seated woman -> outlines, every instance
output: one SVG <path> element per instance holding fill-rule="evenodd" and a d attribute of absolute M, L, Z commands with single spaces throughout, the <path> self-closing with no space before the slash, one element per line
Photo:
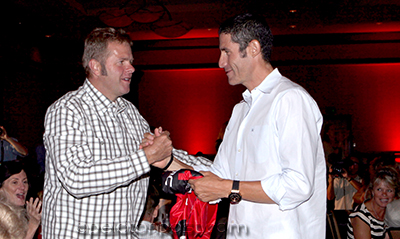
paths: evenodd
<path fill-rule="evenodd" d="M 388 238 L 386 231 L 387 226 L 384 222 L 386 207 L 389 203 L 400 196 L 400 190 L 399 176 L 396 170 L 390 167 L 383 167 L 376 171 L 373 178 L 370 183 L 367 193 L 367 200 L 363 203 L 355 208 L 354 212 L 349 215 L 348 229 L 347 234 L 348 238 L 353 239 L 353 238 L 358 239 L 381 239 Z"/>
<path fill-rule="evenodd" d="M 26 209 L 22 210 L 25 214 L 24 220 L 27 220 L 28 226 L 25 239 L 32 239 L 34 235 L 40 224 L 41 216 L 41 202 L 37 197 L 34 201 L 32 197 L 29 201 L 26 201 L 26 197 L 28 190 L 28 181 L 27 176 L 23 168 L 21 163 L 15 162 L 4 162 L 0 168 L 0 198 L 2 202 L 5 202 L 13 206 L 23 208 L 26 204 Z"/>

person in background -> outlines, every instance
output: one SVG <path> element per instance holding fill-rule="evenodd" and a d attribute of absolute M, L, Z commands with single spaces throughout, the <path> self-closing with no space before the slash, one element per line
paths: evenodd
<path fill-rule="evenodd" d="M 25 238 L 28 229 L 26 220 L 24 217 L 23 208 L 11 205 L 3 200 L 0 200 L 0 238 L 5 239 L 21 239 Z"/>
<path fill-rule="evenodd" d="M 16 160 L 18 156 L 20 157 L 24 157 L 28 155 L 28 149 L 20 143 L 19 144 L 18 140 L 8 135 L 6 129 L 2 126 L 0 126 L 0 164 L 3 162 L 12 161 Z"/>
<path fill-rule="evenodd" d="M 388 238 L 386 232 L 387 226 L 385 223 L 385 216 L 386 208 L 390 202 L 392 202 L 395 198 L 399 198 L 400 194 L 400 185 L 398 172 L 393 167 L 382 167 L 375 172 L 368 189 L 366 198 L 368 199 L 363 203 L 355 208 L 354 212 L 349 215 L 347 235 L 349 239 L 362 239 L 366 238 L 371 239 Z"/>
<path fill-rule="evenodd" d="M 386 208 L 385 219 L 385 223 L 391 228 L 400 228 L 400 198 L 395 198 L 397 199 L 388 204 Z"/>
<path fill-rule="evenodd" d="M 154 222 L 155 218 L 158 216 L 158 212 L 160 207 L 160 200 L 159 193 L 155 186 L 150 184 L 148 192 L 147 200 L 145 210 L 142 217 L 143 218 L 139 226 L 138 232 L 140 239 L 172 239 L 172 236 L 170 234 L 156 230 Z M 159 224 L 159 229 L 161 229 L 160 226 Z"/>
<path fill-rule="evenodd" d="M 21 163 L 12 161 L 10 162 L 5 162 L 1 165 L 0 170 L 0 196 L 1 200 L 6 202 L 13 206 L 22 208 L 26 205 L 25 213 L 27 217 L 23 219 L 27 221 L 28 227 L 25 239 L 30 239 L 34 238 L 36 232 L 40 225 L 41 219 L 41 202 L 39 198 L 34 199 L 30 197 L 29 201 L 26 201 L 26 196 L 28 192 L 29 185 L 27 176 L 23 167 Z"/>
<path fill-rule="evenodd" d="M 219 46 L 221 53 L 218 66 L 224 69 L 230 85 L 243 84 L 247 89 L 243 94 L 243 100 L 234 107 L 233 112 L 225 131 L 224 137 L 211 168 L 194 166 L 194 171 L 202 170 L 203 178 L 188 180 L 197 196 L 205 203 L 222 198 L 229 198 L 231 203 L 229 213 L 227 238 L 261 238 L 265 239 L 288 238 L 325 238 L 326 204 L 326 167 L 322 142 L 320 135 L 323 119 L 317 104 L 304 88 L 281 75 L 278 69 L 274 69 L 270 62 L 273 36 L 264 18 L 251 14 L 240 14 L 224 22 L 219 29 Z"/>
<path fill-rule="evenodd" d="M 334 209 L 337 210 L 353 210 L 353 197 L 357 191 L 361 189 L 362 187 L 361 179 L 358 175 L 359 163 L 360 163 L 358 157 L 351 156 L 343 160 L 343 164 L 338 164 L 333 163 L 329 168 L 328 180 L 327 195 L 328 200 L 334 200 L 335 204 Z"/>
<path fill-rule="evenodd" d="M 44 143 L 46 151 L 46 165 L 43 195 L 43 206 L 42 233 L 44 239 L 69 238 L 137 238 L 137 226 L 145 205 L 149 180 L 150 166 L 166 169 L 175 165 L 175 160 L 172 144 L 169 133 L 160 127 L 150 133 L 150 126 L 132 103 L 122 97 L 130 91 L 131 77 L 135 70 L 133 66 L 132 43 L 128 34 L 123 31 L 112 28 L 95 28 L 85 40 L 84 51 L 82 59 L 87 78 L 79 89 L 66 94 L 51 105 L 46 112 L 45 123 Z M 142 142 L 146 133 L 153 135 L 151 143 Z M 195 162 L 187 161 L 188 164 L 209 163 L 206 159 L 200 159 Z"/>
<path fill-rule="evenodd" d="M 393 166 L 394 164 L 394 157 L 390 155 L 388 155 L 383 154 L 375 157 L 371 160 L 365 165 L 366 167 L 362 173 L 363 173 L 362 183 L 362 187 L 358 189 L 358 190 L 353 197 L 354 203 L 354 204 L 359 205 L 363 203 L 366 199 L 366 192 L 367 192 L 370 185 L 371 179 L 372 181 L 375 175 L 375 174 L 379 168 L 386 166 Z"/>

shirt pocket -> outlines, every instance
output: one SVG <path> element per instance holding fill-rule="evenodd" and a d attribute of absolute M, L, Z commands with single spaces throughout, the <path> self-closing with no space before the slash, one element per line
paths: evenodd
<path fill-rule="evenodd" d="M 268 134 L 268 125 L 263 125 L 259 126 L 254 126 L 250 128 L 249 129 L 248 135 L 246 138 L 245 143 L 245 147 L 246 151 L 244 152 L 247 156 L 249 161 L 256 164 L 261 163 L 263 163 L 268 160 L 269 153 L 270 149 L 269 149 L 271 145 L 267 142 L 269 142 Z"/>

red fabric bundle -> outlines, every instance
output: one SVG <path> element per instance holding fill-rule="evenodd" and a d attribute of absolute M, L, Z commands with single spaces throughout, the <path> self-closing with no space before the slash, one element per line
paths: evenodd
<path fill-rule="evenodd" d="M 177 203 L 171 208 L 170 217 L 170 221 L 171 227 L 174 233 L 174 239 L 209 239 L 211 235 L 216 219 L 218 204 L 209 204 L 198 199 L 188 186 L 188 179 L 197 179 L 202 177 L 201 173 L 191 170 L 180 170 L 171 173 L 165 177 L 163 175 L 164 180 L 163 191 L 168 192 L 174 191 L 177 197 Z M 186 188 L 186 192 L 182 192 L 182 188 Z M 180 192 L 177 192 L 176 188 L 180 188 Z"/>

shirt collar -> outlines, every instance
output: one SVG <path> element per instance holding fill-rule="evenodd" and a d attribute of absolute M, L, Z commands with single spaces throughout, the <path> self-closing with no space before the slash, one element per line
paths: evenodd
<path fill-rule="evenodd" d="M 93 106 L 96 107 L 99 112 L 106 113 L 107 111 L 111 111 L 116 113 L 120 113 L 126 109 L 126 104 L 121 97 L 118 97 L 116 101 L 114 102 L 109 99 L 91 84 L 91 83 L 87 78 L 84 83 L 84 88 L 91 99 L 93 103 Z"/>
<path fill-rule="evenodd" d="M 277 84 L 278 84 L 279 80 L 282 76 L 277 68 L 275 68 L 271 73 L 267 75 L 267 76 L 258 86 L 254 88 L 252 92 L 251 93 L 248 89 L 242 94 L 244 99 L 247 103 L 251 104 L 252 100 L 252 97 L 253 93 L 257 92 L 267 94 L 271 93 L 271 92 Z"/>

